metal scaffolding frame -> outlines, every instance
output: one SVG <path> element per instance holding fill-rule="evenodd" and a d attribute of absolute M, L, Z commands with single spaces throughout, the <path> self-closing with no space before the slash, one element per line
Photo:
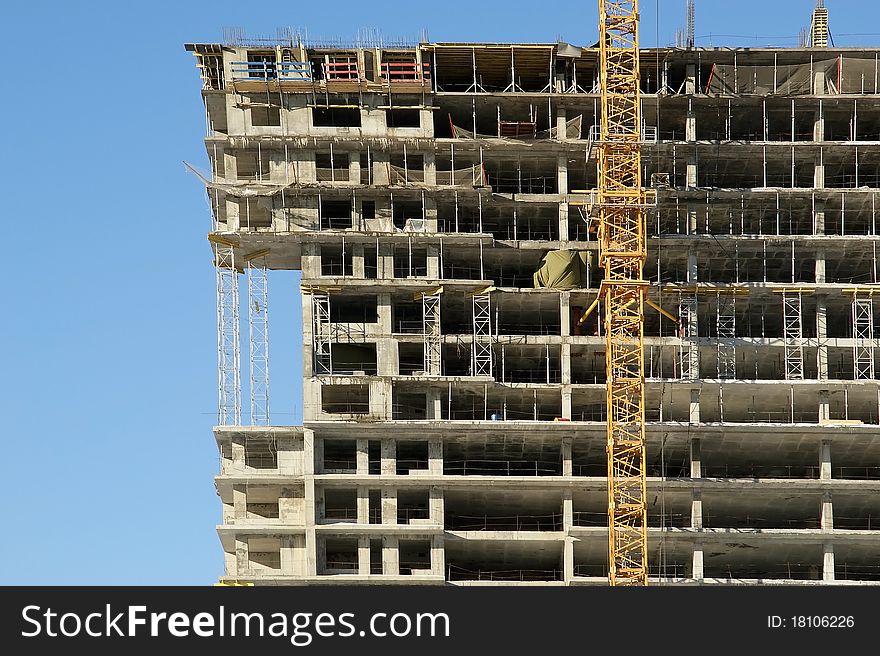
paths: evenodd
<path fill-rule="evenodd" d="M 251 425 L 269 425 L 269 334 L 268 311 L 268 274 L 265 259 L 265 251 L 248 257 L 246 270 L 248 291 L 249 359 L 249 371 L 250 419 Z"/>
<path fill-rule="evenodd" d="M 491 299 L 489 293 L 478 293 L 473 296 L 473 337 L 472 360 L 472 376 L 492 376 L 493 364 L 491 320 Z"/>
<path fill-rule="evenodd" d="M 721 380 L 731 380 L 736 378 L 736 357 L 735 336 L 736 328 L 735 297 L 718 294 L 716 308 L 717 363 L 717 377 Z"/>
<path fill-rule="evenodd" d="M 855 293 L 852 302 L 852 315 L 854 344 L 853 348 L 854 376 L 856 380 L 875 379 L 874 353 L 874 329 L 873 302 L 871 297 L 865 298 L 860 298 Z"/>
<path fill-rule="evenodd" d="M 696 294 L 681 294 L 678 310 L 680 345 L 678 351 L 678 364 L 680 380 L 697 380 L 699 376 L 698 320 L 698 307 Z"/>
<path fill-rule="evenodd" d="M 212 235 L 208 238 L 213 242 L 216 276 L 217 306 L 218 361 L 218 426 L 241 425 L 240 338 L 240 313 L 238 279 L 238 271 L 235 264 L 235 244 L 220 237 Z"/>
<path fill-rule="evenodd" d="M 803 339 L 802 318 L 802 291 L 786 292 L 782 291 L 783 307 L 785 375 L 787 380 L 804 380 L 804 373 Z"/>
<path fill-rule="evenodd" d="M 430 376 L 441 376 L 441 333 L 440 308 L 441 290 L 433 293 L 422 293 L 423 321 L 424 357 L 424 374 Z"/>
<path fill-rule="evenodd" d="M 312 318 L 314 365 L 314 374 L 318 376 L 323 375 L 328 375 L 332 373 L 332 356 L 330 326 L 330 302 L 328 293 L 317 292 L 312 294 Z"/>

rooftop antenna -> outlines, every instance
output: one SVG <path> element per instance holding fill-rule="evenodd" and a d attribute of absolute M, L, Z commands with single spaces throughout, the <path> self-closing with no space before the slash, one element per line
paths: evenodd
<path fill-rule="evenodd" d="M 824 0 L 817 0 L 815 9 L 812 15 L 812 19 L 810 31 L 810 47 L 815 48 L 828 48 L 828 42 L 829 33 L 828 12 L 824 5 Z"/>
<path fill-rule="evenodd" d="M 695 0 L 687 0 L 687 37 L 686 46 L 689 50 L 695 47 Z"/>

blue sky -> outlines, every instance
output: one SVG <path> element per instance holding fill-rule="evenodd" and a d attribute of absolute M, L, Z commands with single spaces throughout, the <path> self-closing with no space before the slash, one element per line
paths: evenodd
<path fill-rule="evenodd" d="M 221 551 L 214 530 L 221 511 L 211 483 L 219 462 L 211 432 L 216 410 L 214 279 L 205 235 L 211 224 L 203 190 L 182 165 L 183 159 L 204 168 L 203 117 L 196 66 L 182 43 L 221 40 L 223 26 L 242 26 L 249 34 L 273 34 L 279 26 L 304 27 L 314 36 L 354 36 L 360 28 L 380 26 L 387 37 L 416 37 L 424 27 L 432 40 L 555 41 L 589 44 L 596 40 L 596 2 L 521 3 L 447 1 L 443 4 L 335 1 L 332 14 L 324 13 L 325 3 L 165 2 L 28 2 L 6 2 L 0 13 L 4 88 L 2 158 L 4 260 L 2 342 L 5 346 L 0 394 L 3 415 L 0 506 L 5 527 L 0 545 L 0 584 L 211 584 L 222 571 Z M 697 45 L 796 45 L 799 28 L 809 22 L 812 0 L 770 2 L 697 0 Z M 272 403 L 274 423 L 294 423 L 301 418 L 298 284 L 294 273 L 280 272 L 271 277 Z M 828 0 L 836 45 L 880 44 L 880 20 L 880 6 L 856 0 Z M 662 1 L 659 25 L 655 0 L 643 2 L 643 44 L 670 44 L 684 23 L 684 0 Z"/>

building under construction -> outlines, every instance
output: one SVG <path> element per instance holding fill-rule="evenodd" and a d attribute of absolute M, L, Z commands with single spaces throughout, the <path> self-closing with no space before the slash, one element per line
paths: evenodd
<path fill-rule="evenodd" d="M 292 36 L 270 42 L 231 36 L 225 44 L 190 44 L 201 74 L 211 174 L 203 174 L 214 221 L 209 236 L 217 274 L 220 414 L 215 434 L 222 461 L 216 484 L 224 512 L 218 531 L 225 556 L 225 580 L 263 584 L 366 583 L 570 585 L 607 582 L 606 343 L 600 312 L 591 312 L 600 287 L 595 201 L 599 112 L 599 48 L 566 44 L 422 43 L 308 43 Z M 647 215 L 647 299 L 644 346 L 649 582 L 654 583 L 880 583 L 880 388 L 877 380 L 878 252 L 880 205 L 880 50 L 847 48 L 715 49 L 684 47 L 641 50 L 641 174 L 657 203 Z M 268 270 L 302 270 L 303 426 L 275 425 L 269 414 Z M 272 303 L 288 302 L 296 290 L 273 289 Z"/>

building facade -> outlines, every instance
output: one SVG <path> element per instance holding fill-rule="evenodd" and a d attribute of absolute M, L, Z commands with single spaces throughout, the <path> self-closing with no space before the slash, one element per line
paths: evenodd
<path fill-rule="evenodd" d="M 595 126 L 599 121 L 598 50 L 564 44 L 421 43 L 404 46 L 240 42 L 189 45 L 201 74 L 211 172 L 203 176 L 214 217 L 210 238 L 217 272 L 220 411 L 215 433 L 222 460 L 216 484 L 224 512 L 218 531 L 226 559 L 224 580 L 262 584 L 367 583 L 570 585 L 606 583 L 607 553 L 605 454 L 605 341 L 598 311 L 587 314 L 601 282 L 592 201 L 596 183 Z M 652 583 L 880 583 L 880 388 L 877 383 L 878 193 L 880 189 L 880 105 L 877 49 L 649 49 L 642 52 L 643 180 L 657 191 L 657 208 L 648 216 L 650 299 L 665 311 L 646 316 L 646 375 L 650 574 Z M 301 270 L 304 413 L 302 426 L 274 425 L 269 414 L 268 270 Z"/>

